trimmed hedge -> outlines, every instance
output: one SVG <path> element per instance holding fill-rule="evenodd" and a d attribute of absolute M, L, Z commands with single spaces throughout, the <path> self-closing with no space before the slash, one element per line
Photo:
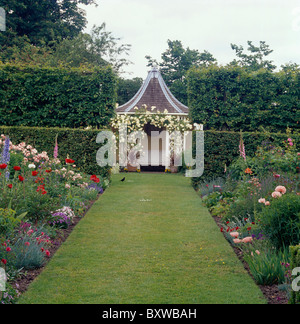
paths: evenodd
<path fill-rule="evenodd" d="M 32 67 L 22 67 L 6 64 L 0 66 L 0 125 L 11 126 L 56 127 L 83 128 L 89 126 L 100 128 L 106 127 L 110 120 L 114 116 L 115 111 L 117 92 L 117 78 L 111 67 L 99 68 L 89 71 L 78 69 L 48 68 Z"/>
<path fill-rule="evenodd" d="M 291 269 L 298 268 L 300 268 L 300 245 L 296 246 L 290 246 L 291 260 Z M 300 292 L 297 292 L 292 290 L 291 297 L 289 303 L 292 304 L 300 304 Z"/>
<path fill-rule="evenodd" d="M 203 176 L 200 178 L 193 178 L 192 183 L 195 188 L 202 179 L 210 179 L 224 176 L 225 163 L 228 167 L 235 158 L 239 157 L 239 151 L 240 133 L 235 132 L 205 131 L 205 168 Z M 285 134 L 277 133 L 264 134 L 266 133 L 256 133 L 246 132 L 242 134 L 245 143 L 246 155 L 252 157 L 254 156 L 257 149 L 264 141 L 270 141 L 275 145 L 282 146 L 283 142 L 289 137 Z M 295 146 L 300 144 L 300 135 L 292 135 Z M 193 143 L 195 154 L 195 137 Z"/>
<path fill-rule="evenodd" d="M 64 161 L 68 154 L 71 159 L 75 160 L 75 163 L 80 170 L 88 174 L 95 174 L 105 176 L 109 176 L 110 167 L 101 168 L 96 161 L 96 155 L 101 145 L 96 143 L 97 136 L 100 130 L 93 130 L 50 128 L 22 127 L 10 127 L 0 126 L 0 134 L 8 135 L 11 141 L 16 145 L 24 141 L 36 148 L 39 152 L 46 151 L 51 159 L 53 156 L 56 136 L 58 136 L 58 158 L 62 161 Z"/>
<path fill-rule="evenodd" d="M 224 67 L 213 66 L 205 68 L 194 68 L 189 71 L 188 76 L 188 91 L 190 112 L 190 116 L 193 122 L 204 124 L 205 129 L 217 130 L 246 131 L 255 132 L 260 130 L 260 126 L 272 132 L 285 132 L 288 127 L 292 129 L 299 129 L 300 111 L 300 73 L 289 71 L 272 72 L 263 69 L 255 72 L 247 72 L 244 68 L 228 66 Z"/>

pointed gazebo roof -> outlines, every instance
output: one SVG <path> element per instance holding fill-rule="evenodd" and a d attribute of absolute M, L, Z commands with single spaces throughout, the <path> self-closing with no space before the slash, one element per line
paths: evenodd
<path fill-rule="evenodd" d="M 141 109 L 146 106 L 148 111 L 150 111 L 153 113 L 157 113 L 158 111 L 162 113 L 166 110 L 168 111 L 168 114 L 177 115 L 188 115 L 189 111 L 189 108 L 177 100 L 171 92 L 165 83 L 159 71 L 155 66 L 149 73 L 147 78 L 137 93 L 130 101 L 123 105 L 118 107 L 116 112 L 119 114 L 128 114 L 136 112 L 135 108 Z"/>

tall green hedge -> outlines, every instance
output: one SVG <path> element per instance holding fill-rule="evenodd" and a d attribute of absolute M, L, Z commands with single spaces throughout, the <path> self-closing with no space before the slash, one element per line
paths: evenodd
<path fill-rule="evenodd" d="M 229 166 L 235 158 L 239 156 L 240 133 L 238 132 L 204 131 L 205 139 L 205 167 L 203 176 L 199 178 L 192 178 L 193 185 L 196 186 L 202 179 L 210 179 L 224 176 L 225 165 Z M 243 132 L 243 138 L 245 143 L 246 155 L 252 157 L 254 156 L 257 149 L 265 141 L 271 142 L 276 146 L 282 146 L 284 141 L 289 137 L 285 134 L 277 133 L 270 133 L 270 134 L 255 132 L 257 133 L 247 132 Z M 292 137 L 295 145 L 300 145 L 300 135 L 293 135 Z M 195 153 L 195 141 L 194 139 L 193 144 Z"/>
<path fill-rule="evenodd" d="M 16 145 L 24 141 L 36 148 L 39 152 L 46 151 L 49 157 L 53 157 L 56 135 L 58 140 L 58 158 L 63 162 L 66 158 L 68 154 L 71 159 L 75 160 L 75 163 L 80 170 L 89 174 L 94 174 L 108 176 L 110 167 L 101 168 L 96 161 L 96 155 L 101 145 L 96 143 L 97 136 L 100 130 L 89 130 L 61 128 L 48 128 L 26 127 L 10 127 L 0 126 L 0 134 L 8 135 L 11 141 Z"/>
<path fill-rule="evenodd" d="M 296 268 L 300 268 L 300 245 L 296 246 L 290 246 L 291 258 L 291 267 L 292 269 Z M 289 303 L 292 304 L 300 304 L 300 292 L 292 291 L 291 296 Z"/>
<path fill-rule="evenodd" d="M 295 71 L 288 71 L 272 72 L 263 69 L 255 72 L 249 72 L 240 67 L 224 67 L 212 66 L 207 68 L 193 69 L 188 72 L 188 91 L 190 112 L 190 116 L 193 122 L 204 124 L 205 128 L 213 130 L 248 131 L 254 132 L 259 131 L 261 126 L 266 129 L 273 132 L 285 132 L 288 127 L 294 129 L 299 128 L 300 112 L 300 73 Z"/>
<path fill-rule="evenodd" d="M 117 79 L 111 67 L 99 68 L 89 71 L 81 69 L 46 68 L 34 67 L 20 67 L 7 64 L 0 66 L 0 125 L 10 126 L 67 127 L 74 128 L 91 126 L 100 128 L 104 127 L 108 124 L 111 117 L 115 114 Z"/>

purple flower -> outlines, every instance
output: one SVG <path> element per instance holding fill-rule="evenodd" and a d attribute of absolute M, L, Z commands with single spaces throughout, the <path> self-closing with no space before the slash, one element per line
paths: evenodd
<path fill-rule="evenodd" d="M 99 194 L 102 194 L 104 192 L 103 188 L 95 183 L 91 184 L 87 187 L 88 190 L 92 189 L 96 190 Z"/>
<path fill-rule="evenodd" d="M 10 160 L 10 154 L 9 150 L 10 146 L 10 141 L 9 136 L 6 136 L 3 151 L 1 157 L 1 163 L 8 164 L 9 164 Z M 9 171 L 6 171 L 5 176 L 6 180 L 8 180 L 10 175 Z"/>

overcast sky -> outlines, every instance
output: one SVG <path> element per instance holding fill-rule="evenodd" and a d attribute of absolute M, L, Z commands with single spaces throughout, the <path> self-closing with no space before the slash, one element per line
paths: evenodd
<path fill-rule="evenodd" d="M 99 6 L 86 6 L 88 25 L 87 32 L 94 25 L 100 25 L 105 21 L 108 31 L 112 32 L 115 37 L 121 37 L 121 43 L 131 44 L 132 48 L 128 59 L 134 63 L 124 69 L 129 73 L 123 76 L 127 78 L 139 77 L 146 78 L 148 70 L 145 56 L 149 55 L 160 61 L 161 55 L 167 48 L 167 40 L 180 40 L 185 48 L 196 49 L 202 52 L 206 50 L 210 52 L 215 56 L 219 64 L 225 65 L 234 59 L 235 53 L 231 48 L 231 43 L 247 47 L 247 41 L 252 40 L 255 46 L 261 41 L 265 41 L 275 51 L 269 56 L 279 68 L 283 63 L 294 62 L 300 64 L 300 0 L 98 0 Z"/>

